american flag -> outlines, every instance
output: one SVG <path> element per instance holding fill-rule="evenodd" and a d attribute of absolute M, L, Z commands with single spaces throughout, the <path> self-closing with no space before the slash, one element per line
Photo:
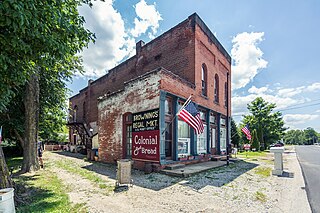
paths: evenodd
<path fill-rule="evenodd" d="M 242 130 L 242 133 L 243 131 L 249 141 L 251 140 L 251 135 L 248 124 L 246 124 L 241 130 Z"/>
<path fill-rule="evenodd" d="M 180 111 L 178 114 L 179 117 L 183 120 L 195 130 L 196 134 L 200 134 L 203 133 L 204 129 L 203 123 L 200 117 L 200 114 L 196 107 L 192 102 L 193 101 L 189 101 Z"/>

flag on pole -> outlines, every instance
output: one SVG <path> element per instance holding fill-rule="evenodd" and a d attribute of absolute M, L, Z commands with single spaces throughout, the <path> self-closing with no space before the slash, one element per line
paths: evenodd
<path fill-rule="evenodd" d="M 251 135 L 248 124 L 247 124 L 241 129 L 242 131 L 246 136 L 249 141 L 251 140 Z"/>
<path fill-rule="evenodd" d="M 200 117 L 200 114 L 196 107 L 192 102 L 191 99 L 189 102 L 185 104 L 180 111 L 179 110 L 178 116 L 183 120 L 195 130 L 196 134 L 201 134 L 204 130 L 203 122 L 202 121 Z"/>
<path fill-rule="evenodd" d="M 0 145 L 2 141 L 2 125 L 0 128 Z"/>

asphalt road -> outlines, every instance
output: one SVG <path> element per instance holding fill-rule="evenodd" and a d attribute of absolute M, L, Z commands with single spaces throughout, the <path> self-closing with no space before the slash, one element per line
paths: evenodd
<path fill-rule="evenodd" d="M 297 146 L 295 147 L 296 151 L 300 164 L 302 168 L 303 174 L 305 180 L 308 199 L 309 202 L 313 213 L 320 213 L 320 146 L 310 145 L 308 146 Z"/>

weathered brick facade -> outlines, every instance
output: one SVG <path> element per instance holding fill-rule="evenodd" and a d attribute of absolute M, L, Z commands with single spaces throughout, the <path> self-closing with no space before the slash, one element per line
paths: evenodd
<path fill-rule="evenodd" d="M 217 116 L 217 140 L 219 145 L 220 119 L 231 115 L 230 99 L 231 95 L 230 83 L 231 69 L 231 58 L 219 42 L 197 14 L 193 14 L 187 19 L 155 39 L 146 44 L 141 41 L 137 43 L 136 55 L 112 69 L 104 76 L 94 81 L 89 81 L 88 86 L 80 91 L 80 93 L 70 99 L 72 109 L 77 109 L 70 114 L 77 114 L 71 122 L 84 123 L 86 128 L 93 128 L 94 132 L 98 132 L 99 140 L 99 157 L 102 162 L 113 162 L 124 157 L 123 114 L 132 113 L 158 108 L 160 109 L 160 133 L 164 128 L 164 107 L 165 97 L 169 95 L 177 103 L 186 99 L 191 95 L 194 102 L 206 112 L 208 116 L 212 113 Z M 161 163 L 165 162 L 164 136 L 160 135 L 161 141 L 160 145 Z M 174 154 L 172 159 L 177 161 L 177 149 L 173 147 Z M 202 67 L 205 67 L 205 78 L 202 73 Z M 72 130 L 69 137 L 73 141 Z M 228 104 L 224 101 L 226 96 L 228 100 Z M 214 90 L 217 84 L 219 89 Z M 205 84 L 205 96 L 203 90 Z M 210 139 L 210 133 L 206 140 Z M 217 102 L 216 96 L 220 97 Z"/>

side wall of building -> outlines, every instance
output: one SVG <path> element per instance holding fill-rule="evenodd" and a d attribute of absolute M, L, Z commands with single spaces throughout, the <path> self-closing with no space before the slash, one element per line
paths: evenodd
<path fill-rule="evenodd" d="M 122 159 L 123 147 L 122 148 L 123 120 L 123 115 L 128 112 L 134 113 L 152 109 L 159 108 L 159 98 L 160 94 L 159 87 L 160 76 L 155 73 L 150 73 L 144 77 L 136 79 L 126 84 L 124 90 L 110 95 L 99 101 L 98 105 L 99 113 L 98 119 L 99 127 L 99 159 L 104 162 L 109 162 L 113 163 L 117 160 Z"/>
<path fill-rule="evenodd" d="M 194 42 L 194 22 L 192 22 L 192 18 L 189 18 L 182 22 L 181 23 L 145 45 L 141 42 L 137 43 L 136 55 L 109 71 L 109 73 L 95 81 L 89 81 L 87 87 L 80 91 L 78 95 L 71 98 L 70 101 L 72 105 L 71 107 L 78 106 L 78 110 L 82 112 L 84 107 L 91 113 L 86 113 L 85 120 L 81 117 L 77 118 L 77 122 L 83 122 L 90 123 L 98 120 L 98 113 L 97 100 L 100 96 L 124 89 L 124 83 L 145 73 L 160 67 L 162 67 L 175 73 L 191 82 L 194 82 L 194 73 L 193 75 L 195 61 Z"/>

